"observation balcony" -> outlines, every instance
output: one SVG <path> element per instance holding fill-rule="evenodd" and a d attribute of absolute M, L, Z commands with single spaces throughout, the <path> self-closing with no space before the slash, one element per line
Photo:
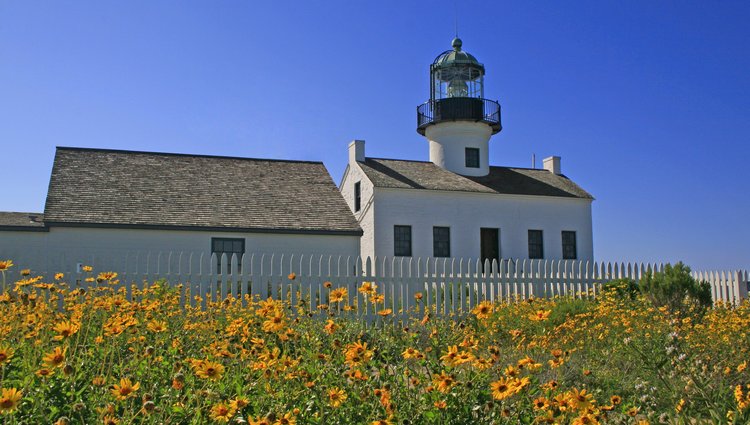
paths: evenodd
<path fill-rule="evenodd" d="M 486 99 L 467 97 L 451 97 L 447 98 L 427 101 L 417 107 L 417 132 L 424 136 L 426 128 L 431 125 L 444 122 L 459 121 L 464 121 L 483 122 L 491 126 L 493 131 L 492 134 L 496 134 L 502 130 L 501 119 L 501 109 L 498 102 Z"/>

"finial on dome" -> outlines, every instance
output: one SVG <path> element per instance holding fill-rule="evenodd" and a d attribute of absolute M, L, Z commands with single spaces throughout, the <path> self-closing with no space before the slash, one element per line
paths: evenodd
<path fill-rule="evenodd" d="M 459 38 L 457 37 L 453 39 L 452 43 L 452 47 L 453 47 L 455 51 L 460 51 L 462 46 L 462 40 Z"/>

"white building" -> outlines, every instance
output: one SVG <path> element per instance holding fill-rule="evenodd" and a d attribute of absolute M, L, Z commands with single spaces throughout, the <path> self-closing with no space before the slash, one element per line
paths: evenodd
<path fill-rule="evenodd" d="M 593 259 L 593 244 L 591 210 L 592 196 L 562 174 L 560 157 L 551 157 L 544 160 L 544 169 L 533 169 L 489 166 L 489 139 L 502 130 L 499 103 L 484 98 L 484 68 L 473 56 L 462 50 L 461 40 L 455 38 L 452 49 L 440 54 L 430 67 L 431 93 L 429 101 L 418 107 L 418 132 L 428 139 L 430 162 L 366 158 L 364 141 L 354 141 L 349 146 L 349 161 L 340 185 L 340 190 L 364 232 L 360 243 L 362 256 L 460 257 L 489 259 L 510 258 Z"/>
<path fill-rule="evenodd" d="M 79 148 L 57 148 L 44 213 L 0 212 L 0 259 L 13 259 L 17 264 L 41 271 L 70 270 L 71 264 L 91 264 L 98 268 L 144 268 L 156 261 L 146 253 L 173 252 L 167 263 L 182 262 L 181 256 L 259 253 L 424 257 L 593 259 L 591 196 L 561 173 L 559 156 L 544 160 L 544 169 L 499 167 L 489 165 L 489 139 L 502 130 L 499 103 L 484 98 L 484 68 L 475 58 L 461 49 L 461 41 L 455 38 L 452 49 L 440 54 L 431 66 L 431 100 L 418 107 L 418 132 L 428 139 L 430 162 L 366 158 L 364 141 L 353 141 L 349 147 L 349 162 L 338 189 L 321 162 L 292 161 Z"/>

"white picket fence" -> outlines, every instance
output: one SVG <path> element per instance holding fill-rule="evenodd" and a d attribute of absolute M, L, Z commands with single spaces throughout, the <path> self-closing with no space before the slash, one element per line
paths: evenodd
<path fill-rule="evenodd" d="M 118 256 L 106 255 L 92 256 L 86 264 L 95 267 L 94 275 L 101 271 L 116 271 L 122 284 L 142 286 L 144 282 L 151 282 L 162 279 L 172 284 L 182 284 L 190 291 L 183 301 L 195 306 L 197 296 L 206 299 L 224 299 L 230 294 L 244 298 L 248 295 L 262 299 L 271 298 L 289 300 L 293 305 L 314 311 L 323 306 L 338 310 L 343 314 L 375 318 L 380 310 L 391 309 L 395 317 L 405 317 L 415 309 L 444 315 L 467 312 L 483 300 L 510 302 L 531 297 L 593 297 L 599 292 L 603 283 L 620 278 L 631 278 L 637 282 L 648 270 L 661 271 L 664 264 L 609 263 L 567 260 L 503 260 L 483 263 L 477 259 L 395 257 L 367 259 L 352 256 L 247 253 L 239 257 L 222 255 L 220 264 L 215 254 L 188 252 L 128 252 Z M 714 300 L 737 304 L 748 296 L 748 272 L 744 270 L 731 271 L 697 271 L 692 273 L 696 279 L 710 283 Z M 34 276 L 42 275 L 51 281 L 54 273 L 63 272 L 67 282 L 87 286 L 85 273 L 79 269 L 82 264 L 64 259 L 54 261 L 55 267 L 47 272 L 32 271 Z M 374 282 L 385 300 L 375 305 L 358 290 L 363 282 Z M 329 304 L 330 290 L 345 287 L 348 294 L 343 302 Z M 18 273 L 22 263 L 6 276 L 9 282 L 19 278 Z M 356 311 L 343 311 L 344 305 L 357 306 Z"/>

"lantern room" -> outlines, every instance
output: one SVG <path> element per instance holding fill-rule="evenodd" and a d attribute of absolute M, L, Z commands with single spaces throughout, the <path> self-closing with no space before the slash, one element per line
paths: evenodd
<path fill-rule="evenodd" d="M 495 101 L 484 99 L 484 82 L 485 68 L 474 56 L 462 49 L 462 40 L 455 37 L 452 42 L 452 49 L 439 54 L 430 66 L 430 100 L 418 107 L 418 132 L 424 136 L 426 127 L 440 122 L 462 120 L 481 121 L 491 125 L 493 135 L 501 130 L 500 117 L 500 105 Z"/>
<path fill-rule="evenodd" d="M 455 38 L 452 42 L 453 49 L 441 53 L 430 66 L 431 88 L 431 100 L 460 97 L 483 98 L 485 94 L 483 90 L 485 69 L 483 65 L 479 63 L 473 55 L 461 50 L 462 42 L 459 38 Z"/>

